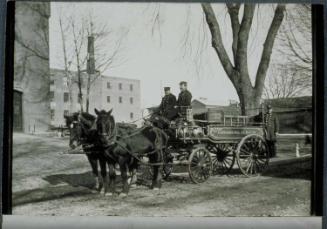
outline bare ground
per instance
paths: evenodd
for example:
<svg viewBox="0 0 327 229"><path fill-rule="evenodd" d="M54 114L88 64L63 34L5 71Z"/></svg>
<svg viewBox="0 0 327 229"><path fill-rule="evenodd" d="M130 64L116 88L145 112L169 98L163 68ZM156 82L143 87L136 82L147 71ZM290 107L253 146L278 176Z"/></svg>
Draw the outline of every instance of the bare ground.
<svg viewBox="0 0 327 229"><path fill-rule="evenodd" d="M150 190L146 185L141 185L131 189L129 195L124 198L117 195L110 197L102 196L90 189L94 184L87 160L84 155L64 155L60 153L67 149L68 139L42 137L20 134L14 134L13 151L14 156L13 167L13 214L28 215L109 215L132 216L308 216L310 212L310 191L311 187L310 176L310 162L281 166L274 166L262 176L247 179L236 170L232 171L232 175L216 176L211 177L208 181L202 184L192 184L186 174L174 174L168 181L164 182L161 191Z"/></svg>

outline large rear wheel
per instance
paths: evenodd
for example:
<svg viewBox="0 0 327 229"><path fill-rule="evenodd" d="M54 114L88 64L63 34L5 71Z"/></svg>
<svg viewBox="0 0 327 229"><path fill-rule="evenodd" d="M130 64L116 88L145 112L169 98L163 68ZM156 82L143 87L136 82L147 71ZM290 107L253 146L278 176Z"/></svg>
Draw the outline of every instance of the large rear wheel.
<svg viewBox="0 0 327 229"><path fill-rule="evenodd" d="M264 139L261 136L253 134L255 135L249 135L244 137L240 142L236 150L236 156L238 165L240 169L243 174L249 177L258 175L265 171L268 166L269 162L269 157L267 145Z"/></svg>

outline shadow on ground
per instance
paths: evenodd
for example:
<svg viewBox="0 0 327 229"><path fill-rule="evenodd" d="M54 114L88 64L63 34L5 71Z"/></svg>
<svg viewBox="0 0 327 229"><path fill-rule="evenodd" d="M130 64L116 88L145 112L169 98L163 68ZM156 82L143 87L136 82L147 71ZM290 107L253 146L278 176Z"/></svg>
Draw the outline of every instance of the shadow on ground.
<svg viewBox="0 0 327 229"><path fill-rule="evenodd" d="M292 179L296 179L311 180L312 178L312 162L311 158L305 158L305 159L295 162L277 165L270 166L262 175L263 176L278 178Z"/></svg>
<svg viewBox="0 0 327 229"><path fill-rule="evenodd" d="M68 184L73 187L80 187L92 188L95 186L95 182L94 177L90 171L89 172L73 174L60 174L50 175L43 178L44 180L48 182L52 185L58 185L64 183Z"/></svg>

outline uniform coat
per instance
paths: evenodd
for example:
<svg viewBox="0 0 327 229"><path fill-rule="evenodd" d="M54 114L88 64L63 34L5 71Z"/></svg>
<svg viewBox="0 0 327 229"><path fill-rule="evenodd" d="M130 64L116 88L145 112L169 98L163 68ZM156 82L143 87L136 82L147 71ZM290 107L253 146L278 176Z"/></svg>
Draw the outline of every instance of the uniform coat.
<svg viewBox="0 0 327 229"><path fill-rule="evenodd" d="M168 94L163 97L161 103L159 107L159 111L161 114L163 116L170 120L172 120L177 114L177 112L175 108L176 104L176 97L172 94Z"/></svg>
<svg viewBox="0 0 327 229"><path fill-rule="evenodd" d="M279 123L278 119L276 115L272 113L266 113L264 117L265 124L266 128L266 139L267 141L271 141L275 142L276 140L276 133L280 132L279 131Z"/></svg>
<svg viewBox="0 0 327 229"><path fill-rule="evenodd" d="M187 90L183 91L180 92L177 102L177 105L181 111L185 111L187 108L187 107L191 106L191 104L192 94Z"/></svg>

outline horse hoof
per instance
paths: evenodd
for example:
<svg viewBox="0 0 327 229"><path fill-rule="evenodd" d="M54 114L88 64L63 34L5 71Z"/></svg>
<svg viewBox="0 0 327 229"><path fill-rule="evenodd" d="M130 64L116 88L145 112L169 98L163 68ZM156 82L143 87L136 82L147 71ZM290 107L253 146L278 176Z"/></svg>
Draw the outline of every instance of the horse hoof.
<svg viewBox="0 0 327 229"><path fill-rule="evenodd" d="M127 197L127 194L125 193L120 193L120 195L118 196L123 197Z"/></svg>
<svg viewBox="0 0 327 229"><path fill-rule="evenodd" d="M100 193L100 195L105 195L105 191L103 190L101 190Z"/></svg>
<svg viewBox="0 0 327 229"><path fill-rule="evenodd" d="M107 192L109 193L105 193L105 196L113 196L113 193L111 192Z"/></svg>
<svg viewBox="0 0 327 229"><path fill-rule="evenodd" d="M155 191L159 191L160 189L156 187L152 189Z"/></svg>

